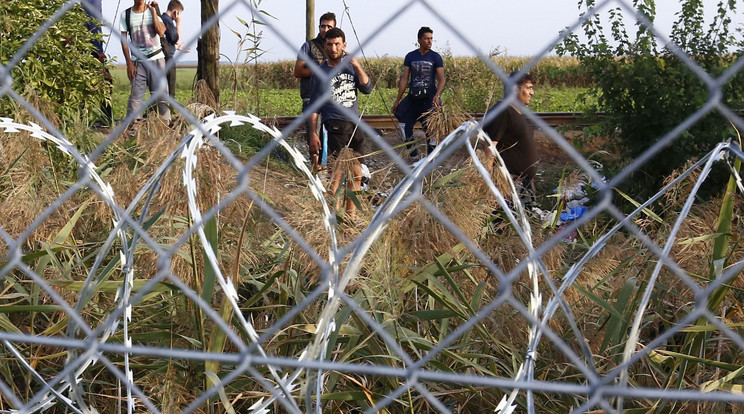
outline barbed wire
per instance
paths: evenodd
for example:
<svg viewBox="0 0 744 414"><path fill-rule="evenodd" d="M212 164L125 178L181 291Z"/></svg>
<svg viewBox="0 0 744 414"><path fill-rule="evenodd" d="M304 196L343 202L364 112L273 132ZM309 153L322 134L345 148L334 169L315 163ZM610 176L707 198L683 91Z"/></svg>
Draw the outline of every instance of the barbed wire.
<svg viewBox="0 0 744 414"><path fill-rule="evenodd" d="M96 364L103 365L121 384L128 414L143 408L154 413L162 411L149 389L135 378L130 359L135 356L221 362L236 367L222 377L207 371L211 386L183 407L183 412L196 412L216 396L226 402L225 389L241 377L250 376L260 390L249 410L254 413L269 413L279 405L288 412L322 412L324 393L331 373L355 374L365 378L384 377L398 381L387 393L359 408L371 413L385 410L413 389L437 411L452 412L441 394L432 390L431 383L456 384L497 389L502 394L494 412L511 414L522 404L530 414L536 411L535 393L584 396L584 401L571 412L586 412L597 406L607 412L623 411L623 398L744 403L744 393L629 385L630 368L702 317L742 350L744 339L707 308L709 294L732 280L744 267L742 260L717 270L716 277L703 289L671 257L677 235L696 202L697 194L717 161L744 158L739 145L723 142L626 215L611 203L612 187L655 154L708 111L718 109L740 127L743 121L719 101L722 85L741 69L743 60L717 79L704 71L674 45L668 46L713 92L710 100L612 179L607 180L556 131L509 94L483 121L468 120L446 136L428 156L412 167L379 135L362 121L358 126L404 174L376 209L366 228L347 245L339 243L339 223L327 199L322 177L308 169L308 162L288 136L306 120L308 112L282 131L266 125L255 115L226 111L199 119L160 89L142 107L164 98L193 128L152 173L126 207L118 203L114 186L102 177L95 162L138 114L130 114L89 154L83 154L32 105L12 89L11 71L50 27L79 2L71 0L58 10L1 70L4 96L15 100L43 125L0 116L0 130L9 135L22 134L51 144L79 166L78 179L17 236L0 227L7 251L0 278L20 271L70 318L64 334L30 334L8 330L0 323L0 340L8 353L4 355L34 380L27 396L20 395L0 376L0 393L12 409L0 408L0 412L36 413L57 407L76 413L96 412L96 407L85 399L84 375ZM371 249L404 211L417 203L469 251L500 289L497 295L415 359L398 337L351 296L348 288L359 280ZM218 254L212 247L204 226L242 195L259 202L262 197L249 188L249 172L278 147L288 154L290 166L298 171L320 211L319 226L328 241L328 256L323 258L277 209L260 202L264 216L292 239L319 267L318 283L270 326L260 330L252 316L246 317L238 288L221 266ZM598 185L599 201L587 214L567 224L562 231L536 245L528 212L496 146L480 127L514 104ZM647 280L618 364L606 372L599 371L586 334L564 294L573 287L585 268L621 230L633 235L658 259ZM77 192L90 189L109 209L114 219L72 306L43 276L24 262L23 245L40 225ZM423 192L426 178L462 148L527 253L509 272L504 270ZM219 352L134 344L130 325L134 307L162 281L168 281L225 334L235 349ZM520 363L514 356L514 377L478 375L468 371L447 373L431 364L458 341L502 306L508 306L523 319L526 344ZM167 250L151 239L145 224L152 201L168 172L176 170L180 176L192 224ZM662 270L668 269L694 293L696 307L639 349L641 327ZM237 322L232 325L196 291L167 268L175 251L194 235L215 275L219 293ZM335 360L333 339L351 313L379 338L401 366ZM602 213L617 219L617 223L600 235L558 280L551 274L544 256L565 237ZM697 174L698 178L662 244L653 240L633 222L670 190ZM210 206L199 205L199 168L204 146L214 147L238 173L237 185ZM306 345L298 354L276 355L266 349L272 337L290 325L294 317L311 309L316 316ZM218 139L219 131L247 125L271 139L250 161L243 163ZM118 283L112 307L97 324L84 318L84 310L108 275L101 271L109 254L117 255ZM536 372L540 346L547 340L583 378L576 382L545 381ZM66 362L58 372L41 372L21 344L65 349ZM159 271L135 290L139 241L159 257ZM604 1L571 26L575 30L596 11L617 4L650 28L653 23L623 1ZM550 326L560 310L576 343L570 343ZM525 271L529 279L527 304L515 297L512 286ZM477 150L483 148L496 158L495 174L485 168ZM520 70L525 73L563 37L563 33ZM452 30L458 32L428 1L410 1L425 7ZM288 39L274 22L266 22L267 30L289 44ZM506 73L491 60L479 55L492 71L506 80ZM739 171L728 163L740 194L744 191ZM505 195L495 183L494 174L507 182L509 191ZM131 42L112 29L112 40ZM121 367L107 355L122 357ZM203 30L220 21L216 15ZM308 111L317 110L324 102L317 102ZM130 44L136 56L145 57ZM146 62L150 71L161 71Z"/></svg>

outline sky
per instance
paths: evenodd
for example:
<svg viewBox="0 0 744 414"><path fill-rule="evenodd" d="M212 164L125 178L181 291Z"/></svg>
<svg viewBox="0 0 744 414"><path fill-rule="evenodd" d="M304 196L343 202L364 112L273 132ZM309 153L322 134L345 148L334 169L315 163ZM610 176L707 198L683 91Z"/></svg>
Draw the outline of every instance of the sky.
<svg viewBox="0 0 744 414"><path fill-rule="evenodd" d="M315 0L315 22L326 10L336 13L338 26L346 32L348 51L368 58L385 56L399 57L416 48L416 34L420 26L430 26L434 32L434 50L458 56L475 56L478 52L486 55L495 51L508 56L535 56L545 53L556 40L561 30L576 23L581 11L578 7L579 0L417 0L409 2L404 0ZM262 32L259 48L264 52L258 61L269 62L295 59L305 36L305 0L261 0L258 7L270 15L258 14L266 24L259 27ZM248 21L252 19L250 9L240 0L219 0L221 37L221 61L226 62L245 61L236 32L245 37L249 30L238 18ZM191 44L192 52L179 57L179 62L192 62L196 60L196 41L200 26L200 2L196 0L181 0L185 7L183 30L184 40ZM676 12L680 9L679 0L657 0L656 26L662 34L668 35ZM121 12L134 3L130 0L103 0L103 15L106 21L118 23ZM123 64L119 37L111 37L105 52ZM706 16L713 12L718 0L705 0ZM620 1L608 0L607 4L617 8ZM168 0L161 0L161 9L165 11ZM251 46L247 42L242 49Z"/></svg>

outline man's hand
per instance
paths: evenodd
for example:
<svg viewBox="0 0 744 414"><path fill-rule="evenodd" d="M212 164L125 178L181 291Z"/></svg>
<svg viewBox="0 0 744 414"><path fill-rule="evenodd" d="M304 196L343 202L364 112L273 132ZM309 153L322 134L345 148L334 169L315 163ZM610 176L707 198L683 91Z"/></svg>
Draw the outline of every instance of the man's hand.
<svg viewBox="0 0 744 414"><path fill-rule="evenodd" d="M137 73L137 70L135 65L130 59L127 63L127 74L130 81L131 82L135 77Z"/></svg>
<svg viewBox="0 0 744 414"><path fill-rule="evenodd" d="M356 57L352 55L346 50L344 48L343 53L346 54L344 55L351 56L350 63L353 66L357 69L361 69L361 65Z"/></svg>
<svg viewBox="0 0 744 414"><path fill-rule="evenodd" d="M310 134L309 145L309 149L310 155L315 157L319 156L320 152L320 144L321 146L320 139L318 134L314 129Z"/></svg>

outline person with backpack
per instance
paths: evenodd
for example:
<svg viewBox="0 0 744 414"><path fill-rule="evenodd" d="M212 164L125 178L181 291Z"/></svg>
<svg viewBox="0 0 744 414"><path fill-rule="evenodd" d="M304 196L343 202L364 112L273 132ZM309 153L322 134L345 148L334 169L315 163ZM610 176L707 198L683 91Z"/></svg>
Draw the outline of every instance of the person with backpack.
<svg viewBox="0 0 744 414"><path fill-rule="evenodd" d="M160 39L165 33L165 26L157 11L157 2L153 1L147 3L143 0L134 0L134 5L123 12L120 19L120 31L122 35L121 45L126 62L127 74L131 84L131 88L127 106L127 117L134 113L137 121L142 119L142 105L145 93L148 88L151 94L159 93L167 93L167 84L162 72L165 66L165 58ZM171 116L169 107L161 96L158 100L158 110L161 117L165 122L170 123ZM130 52L130 45L135 49Z"/></svg>

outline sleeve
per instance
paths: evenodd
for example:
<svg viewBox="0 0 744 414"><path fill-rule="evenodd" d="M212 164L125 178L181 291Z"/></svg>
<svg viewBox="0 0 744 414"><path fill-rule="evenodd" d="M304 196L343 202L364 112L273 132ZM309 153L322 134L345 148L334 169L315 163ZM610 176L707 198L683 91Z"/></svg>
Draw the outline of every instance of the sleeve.
<svg viewBox="0 0 744 414"><path fill-rule="evenodd" d="M310 47L309 42L305 42L301 47L299 51L296 59L304 62L309 58L312 58L310 54Z"/></svg>
<svg viewBox="0 0 744 414"><path fill-rule="evenodd" d="M409 52L405 57L404 60L404 67L411 67L412 63L414 59L414 54Z"/></svg>
<svg viewBox="0 0 744 414"><path fill-rule="evenodd" d="M179 38L177 28L174 21L165 14L162 18L164 24L166 28L165 34L166 38L170 44L174 45L178 42Z"/></svg>
<svg viewBox="0 0 744 414"><path fill-rule="evenodd" d="M319 99L323 92L320 87L320 82L318 77L314 73L309 77L310 92L310 96L309 105L312 105L315 101ZM319 109L314 112L319 113Z"/></svg>
<svg viewBox="0 0 744 414"><path fill-rule="evenodd" d="M358 90L363 93L365 94L369 94L372 92L373 88L373 83L371 77L369 77L367 84L360 84L358 77L358 76L355 75L356 82Z"/></svg>
<svg viewBox="0 0 744 414"><path fill-rule="evenodd" d="M119 26L119 31L122 32L128 32L128 29L126 23L126 10L125 10L121 13L120 17Z"/></svg>
<svg viewBox="0 0 744 414"><path fill-rule="evenodd" d="M508 107L489 122L483 126L483 131L488 134L492 141L496 142L501 140L507 128L508 124ZM494 111L495 106L486 113L488 114Z"/></svg>
<svg viewBox="0 0 744 414"><path fill-rule="evenodd" d="M443 59L441 55L442 54L437 53L435 56L434 63L435 68L444 67Z"/></svg>

